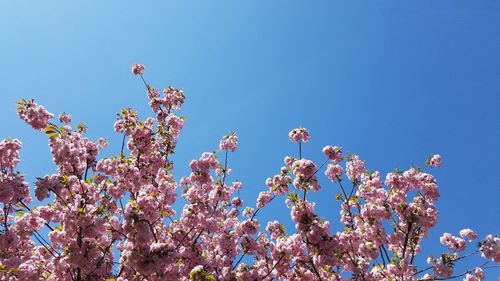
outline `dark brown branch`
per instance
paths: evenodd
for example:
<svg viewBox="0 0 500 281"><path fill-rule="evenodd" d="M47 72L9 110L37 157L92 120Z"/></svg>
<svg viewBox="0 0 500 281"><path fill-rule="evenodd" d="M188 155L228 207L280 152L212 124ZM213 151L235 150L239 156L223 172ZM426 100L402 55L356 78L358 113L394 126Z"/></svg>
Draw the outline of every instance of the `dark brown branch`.
<svg viewBox="0 0 500 281"><path fill-rule="evenodd" d="M269 276L279 263L284 257L285 255L283 252L280 257L276 263L275 263L271 269L262 279L263 280Z"/></svg>

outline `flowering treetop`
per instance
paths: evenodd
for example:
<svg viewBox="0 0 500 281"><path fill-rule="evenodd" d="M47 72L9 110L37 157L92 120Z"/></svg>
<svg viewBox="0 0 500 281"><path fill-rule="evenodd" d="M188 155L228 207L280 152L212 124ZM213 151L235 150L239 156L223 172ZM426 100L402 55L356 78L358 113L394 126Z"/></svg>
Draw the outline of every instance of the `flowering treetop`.
<svg viewBox="0 0 500 281"><path fill-rule="evenodd" d="M239 195L243 186L241 182L229 180L231 171L227 156L238 149L238 138L233 132L220 139L220 151L203 153L189 164L192 173L176 181L173 175L173 163L169 157L174 151L185 119L175 114L182 107L185 97L183 90L167 87L162 92L145 82L143 65L135 64L131 71L144 82L153 117L140 120L138 112L130 108L121 110L114 125L114 130L124 136L118 155L98 159L99 151L108 145L104 138L93 141L85 137L86 127L82 124L73 127L71 115L65 113L59 114L58 125L53 115L33 100L22 100L17 103L19 116L36 130L45 132L57 171L36 179L34 191L37 200L52 199L50 204L32 207L28 184L18 171L20 140L7 139L0 142L0 219L0 280L302 280L441 280L458 277L468 280L484 280L484 269L498 266L500 259L500 237L489 235L480 242L478 250L466 253L467 245L478 238L472 229L464 229L456 236L446 232L439 241L447 248L440 256L426 258L430 267L418 269L415 265L421 251L421 242L439 220L435 202L439 197L438 186L433 175L416 168L388 173L384 179L379 171L368 171L363 160L358 155L344 155L340 146L327 146L322 148L327 160L320 166L302 156L301 145L309 140L311 134L304 128L293 129L289 134L290 140L299 144L299 159L287 155L279 172L265 181L268 189L260 192L254 207L245 207ZM319 173L326 164L325 175L338 191L342 228L333 232L329 222L315 214L316 203L307 199L307 192L320 192ZM258 212L276 198L284 198L295 226L293 233L287 233L282 223L277 220L265 223L259 221ZM486 262L465 272L454 273L454 263L480 252ZM187 203L179 211L172 207L179 193ZM428 164L434 167L441 166L441 156L435 155L428 158Z"/></svg>

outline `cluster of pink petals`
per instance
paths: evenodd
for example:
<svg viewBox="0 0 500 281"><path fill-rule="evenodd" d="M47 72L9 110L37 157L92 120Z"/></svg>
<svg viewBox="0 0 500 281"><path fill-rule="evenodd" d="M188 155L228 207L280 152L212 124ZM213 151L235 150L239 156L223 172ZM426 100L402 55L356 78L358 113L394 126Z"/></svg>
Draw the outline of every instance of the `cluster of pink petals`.
<svg viewBox="0 0 500 281"><path fill-rule="evenodd" d="M295 175L295 179L293 180L293 184L295 188L305 190L311 190L318 191L320 188L316 174L317 170L317 166L315 165L313 161L304 159L294 161L293 166L293 174Z"/></svg>
<svg viewBox="0 0 500 281"><path fill-rule="evenodd" d="M488 235L482 243L480 247L480 250L483 257L487 259L491 259L493 261L497 263L500 263L500 237L491 235Z"/></svg>
<svg viewBox="0 0 500 281"><path fill-rule="evenodd" d="M166 87L163 91L163 97L157 89L151 86L148 86L148 94L149 104L154 113L159 113L159 117L160 121L166 118L167 115L170 115L172 110L176 110L180 109L185 99L185 95L183 90L177 89L173 87Z"/></svg>
<svg viewBox="0 0 500 281"><path fill-rule="evenodd" d="M36 130L41 130L48 126L48 122L54 115L47 111L43 106L39 105L38 106L34 100L29 101L23 100L18 102L19 106L17 111L20 118L30 125Z"/></svg>
<svg viewBox="0 0 500 281"><path fill-rule="evenodd" d="M272 199L272 195L271 192L267 191L265 192L260 192L258 196L257 203L257 208L262 208L268 204Z"/></svg>
<svg viewBox="0 0 500 281"><path fill-rule="evenodd" d="M195 172L208 172L210 168L211 169L215 169L217 168L219 163L217 159L213 153L210 153L206 152L204 153L203 153L199 160L192 160L189 165L191 169Z"/></svg>
<svg viewBox="0 0 500 281"><path fill-rule="evenodd" d="M21 175L11 173L7 174L3 173L0 173L0 203L7 204L16 204L20 200L27 200L29 203L29 188L28 184Z"/></svg>
<svg viewBox="0 0 500 281"><path fill-rule="evenodd" d="M45 177L41 178L37 178L37 180L35 183L35 197L40 201L50 197L50 193L51 191L57 193L61 192L64 188L64 186L60 181L59 177L56 175L49 176L47 174Z"/></svg>
<svg viewBox="0 0 500 281"><path fill-rule="evenodd" d="M60 114L58 118L61 123L68 124L72 122L72 118L71 115L68 114L64 112L60 113Z"/></svg>
<svg viewBox="0 0 500 281"><path fill-rule="evenodd" d="M10 170L10 172L13 172L15 168L20 161L20 156L19 152L22 146L22 144L19 140L15 139L7 139L0 142L0 171L6 169Z"/></svg>
<svg viewBox="0 0 500 281"><path fill-rule="evenodd" d="M451 265L447 265L439 263L433 267L434 274L438 277L443 279L447 279L451 277L453 273L453 268Z"/></svg>
<svg viewBox="0 0 500 281"><path fill-rule="evenodd" d="M330 146L325 146L322 150L322 151L327 157L330 162L327 167L326 171L323 173L333 182L335 182L340 180L344 170L339 164L343 159L341 151L341 148L337 146L332 146L328 145Z"/></svg>
<svg viewBox="0 0 500 281"><path fill-rule="evenodd" d="M436 167L440 167L441 166L441 162L442 160L440 155L438 154L434 154L436 155L432 155L429 159L428 162L430 166Z"/></svg>
<svg viewBox="0 0 500 281"><path fill-rule="evenodd" d="M350 157L347 162L346 165L346 174L349 179L349 180L353 181L359 177L361 176L361 175L365 170L365 166L363 161L357 155L353 155L355 156Z"/></svg>
<svg viewBox="0 0 500 281"><path fill-rule="evenodd" d="M341 148L337 146L325 146L322 150L322 151L328 158L331 161L335 164L336 164L340 163L343 159L341 151Z"/></svg>
<svg viewBox="0 0 500 281"><path fill-rule="evenodd" d="M463 229L459 232L461 237L463 238L467 238L469 242L471 242L477 239L477 236L475 232L469 228L465 229Z"/></svg>
<svg viewBox="0 0 500 281"><path fill-rule="evenodd" d="M310 139L310 135L307 129L305 128L300 127L292 130L289 133L289 139L293 142L306 142Z"/></svg>
<svg viewBox="0 0 500 281"><path fill-rule="evenodd" d="M340 165L334 164L329 164L324 174L333 182L339 181L337 180L340 179L343 173L344 172L342 167Z"/></svg>
<svg viewBox="0 0 500 281"><path fill-rule="evenodd" d="M145 70L145 66L141 64L133 64L131 70L134 75L143 75Z"/></svg>
<svg viewBox="0 0 500 281"><path fill-rule="evenodd" d="M479 267L478 267L474 270L473 274L467 273L464 279L464 281L483 281L485 277L484 271Z"/></svg>
<svg viewBox="0 0 500 281"><path fill-rule="evenodd" d="M23 176L18 173L15 173L14 169L20 161L20 151L22 144L18 139L5 139L0 142L0 203L9 204L16 204L20 200L25 200L30 201L29 196L29 189L28 185L25 181Z"/></svg>
<svg viewBox="0 0 500 281"><path fill-rule="evenodd" d="M449 233L445 233L441 236L440 240L441 244L448 247L449 250L452 250L460 252L464 250L466 246L466 241L463 239L454 236Z"/></svg>
<svg viewBox="0 0 500 281"><path fill-rule="evenodd" d="M220 142L219 147L221 150L230 151L234 152L237 148L238 144L238 140L237 136L233 133L229 134L224 136L223 137Z"/></svg>
<svg viewBox="0 0 500 281"><path fill-rule="evenodd" d="M96 157L98 153L98 149L97 144L82 136L76 132L69 132L66 134L57 138L53 137L49 139L49 144L53 157L53 161L59 168L61 174L82 175L86 169L93 168L95 164Z"/></svg>
<svg viewBox="0 0 500 281"><path fill-rule="evenodd" d="M293 183L292 182L292 179L288 174L289 171L287 167L282 167L279 174L276 175L271 178L267 178L266 180L266 184L274 195L284 194L288 192L289 188L289 184ZM290 158L285 158L285 164L289 159Z"/></svg>
<svg viewBox="0 0 500 281"><path fill-rule="evenodd" d="M126 136L131 135L138 123L138 116L137 112L129 108L126 108L121 111L118 115L117 121L115 121L114 126L115 131L120 133L124 133Z"/></svg>
<svg viewBox="0 0 500 281"><path fill-rule="evenodd" d="M180 109L180 108L183 104L185 99L185 95L183 90L177 89L173 87L166 87L163 91L165 98L166 103L173 109Z"/></svg>
<svg viewBox="0 0 500 281"><path fill-rule="evenodd" d="M271 239L276 239L284 235L285 234L285 230L283 225L277 221L275 220L276 221L268 222L266 229L266 231L270 233L271 237Z"/></svg>

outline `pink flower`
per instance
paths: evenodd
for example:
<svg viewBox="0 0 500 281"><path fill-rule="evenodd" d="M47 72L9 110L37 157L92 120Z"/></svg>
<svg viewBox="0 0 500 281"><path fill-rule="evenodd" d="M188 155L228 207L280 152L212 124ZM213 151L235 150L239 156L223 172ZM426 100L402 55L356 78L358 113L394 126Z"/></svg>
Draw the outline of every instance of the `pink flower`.
<svg viewBox="0 0 500 281"><path fill-rule="evenodd" d="M242 183L238 181L234 181L236 182L233 182L233 186L234 190L240 190L242 187Z"/></svg>
<svg viewBox="0 0 500 281"><path fill-rule="evenodd" d="M435 274L435 275L441 278L447 279L450 278L453 273L453 268L451 265L437 264L432 268Z"/></svg>
<svg viewBox="0 0 500 281"><path fill-rule="evenodd" d="M309 132L308 132L306 128L304 128L300 127L300 128L293 129L289 134L289 139L293 142L307 142L310 138Z"/></svg>
<svg viewBox="0 0 500 281"><path fill-rule="evenodd" d="M186 98L183 90L177 89L173 87L168 87L163 90L163 92L165 101L164 104L169 108L176 109L180 109L185 99Z"/></svg>
<svg viewBox="0 0 500 281"><path fill-rule="evenodd" d="M106 139L102 138L99 138L97 141L97 148L99 149L106 148L108 147L108 143L107 143Z"/></svg>
<svg viewBox="0 0 500 281"><path fill-rule="evenodd" d="M477 239L477 236L473 230L466 228L468 229L462 229L460 232L460 236L463 238L468 238L470 243L471 242Z"/></svg>
<svg viewBox="0 0 500 281"><path fill-rule="evenodd" d="M132 109L130 108L126 108L121 110L121 111L118 115L117 121L115 121L114 126L115 131L123 133L128 136L132 134L136 127L138 122L138 113Z"/></svg>
<svg viewBox="0 0 500 281"><path fill-rule="evenodd" d="M230 134L223 136L223 137L220 142L219 148L222 150L230 151L234 152L237 148L238 143L238 139L235 133L230 133Z"/></svg>
<svg viewBox="0 0 500 281"><path fill-rule="evenodd" d="M296 178L293 180L293 184L297 189L301 189L318 191L320 188L317 177L315 174L317 172L317 168L315 164L310 160L304 159L294 161L293 166L293 172Z"/></svg>
<svg viewBox="0 0 500 281"><path fill-rule="evenodd" d="M272 199L273 198L270 192L268 191L266 192L260 192L257 201L257 208L261 208L267 205Z"/></svg>
<svg viewBox="0 0 500 281"><path fill-rule="evenodd" d="M286 156L284 159L284 161L287 167L292 167L293 163L298 159L294 159L296 158L290 156Z"/></svg>
<svg viewBox="0 0 500 281"><path fill-rule="evenodd" d="M174 137L178 137L179 136L181 131L184 126L184 120L181 118L173 114L169 114L165 120L165 123L169 125L170 131Z"/></svg>
<svg viewBox="0 0 500 281"><path fill-rule="evenodd" d="M484 272L480 267L476 267L475 271L474 272L475 276L481 281L484 280L485 277Z"/></svg>
<svg viewBox="0 0 500 281"><path fill-rule="evenodd" d="M266 229L271 235L272 240L273 239L277 239L279 237L283 236L285 232L284 226L282 224L275 220L276 221L268 222Z"/></svg>
<svg viewBox="0 0 500 281"><path fill-rule="evenodd" d="M488 235L482 243L480 250L483 257L487 259L490 259L497 263L500 263L500 237L495 237L492 235Z"/></svg>
<svg viewBox="0 0 500 281"><path fill-rule="evenodd" d="M15 139L5 139L0 142L0 171L5 168L10 170L12 173L16 165L20 162L20 157L19 152L22 146L22 144L19 140Z"/></svg>
<svg viewBox="0 0 500 281"><path fill-rule="evenodd" d="M325 175L333 182L334 182L338 181L338 177L339 178L342 176L343 172L343 168L340 166L336 164L329 164L325 172Z"/></svg>
<svg viewBox="0 0 500 281"><path fill-rule="evenodd" d="M330 146L325 146L322 151L328 158L330 160L334 163L337 164L342 161L342 159L341 148L337 146L334 147Z"/></svg>
<svg viewBox="0 0 500 281"><path fill-rule="evenodd" d="M316 171L316 165L311 160L303 159L302 160L298 160L294 162L293 169L293 173L295 174L299 174L305 177L305 178L309 178L313 176L313 175Z"/></svg>
<svg viewBox="0 0 500 281"><path fill-rule="evenodd" d="M380 172L376 171L370 174L368 173L365 173L361 174L361 180L364 185L369 187L380 188L382 185L382 183L380 179Z"/></svg>
<svg viewBox="0 0 500 281"><path fill-rule="evenodd" d="M17 112L21 119L22 119L36 130L41 130L48 126L48 121L54 116L49 112L42 106L36 104L34 100L28 101L23 99L16 104L18 105Z"/></svg>
<svg viewBox="0 0 500 281"><path fill-rule="evenodd" d="M135 75L143 75L144 73L145 68L144 65L140 64L133 64L132 67L132 73Z"/></svg>
<svg viewBox="0 0 500 281"><path fill-rule="evenodd" d="M213 153L205 152L204 152L201 157L197 160L192 160L189 165L192 170L196 172L208 172L210 168L211 169L216 170L219 164L217 159Z"/></svg>
<svg viewBox="0 0 500 281"><path fill-rule="evenodd" d="M24 199L29 198L29 187L22 176L11 173L12 174L6 175L0 172L0 203L4 203L5 205L10 204L17 204L19 199Z"/></svg>
<svg viewBox="0 0 500 281"><path fill-rule="evenodd" d="M71 123L72 119L71 115L68 114L64 112L62 112L59 116L59 121L62 123L67 124Z"/></svg>
<svg viewBox="0 0 500 281"><path fill-rule="evenodd" d="M246 207L243 211L243 216L248 218L252 216L252 215L255 211L254 209L250 207Z"/></svg>
<svg viewBox="0 0 500 281"><path fill-rule="evenodd" d="M480 267L476 267L473 274L467 273L464 279L466 281L483 281L485 277L484 272Z"/></svg>
<svg viewBox="0 0 500 281"><path fill-rule="evenodd" d="M463 239L453 236L449 233L445 233L441 236L440 240L441 244L448 247L448 249L460 252L464 250L466 246L466 243Z"/></svg>
<svg viewBox="0 0 500 281"><path fill-rule="evenodd" d="M441 165L441 156L439 154L435 154L429 158L427 162L428 164L429 165L433 167L440 167Z"/></svg>
<svg viewBox="0 0 500 281"><path fill-rule="evenodd" d="M243 203L241 199L239 198L241 197L236 197L232 199L231 202L232 206L237 207L243 206L242 205Z"/></svg>
<svg viewBox="0 0 500 281"><path fill-rule="evenodd" d="M348 178L352 181L361 176L365 169L365 166L363 161L359 159L360 158L356 155L355 155L350 158L346 164L346 168L347 172L346 173Z"/></svg>

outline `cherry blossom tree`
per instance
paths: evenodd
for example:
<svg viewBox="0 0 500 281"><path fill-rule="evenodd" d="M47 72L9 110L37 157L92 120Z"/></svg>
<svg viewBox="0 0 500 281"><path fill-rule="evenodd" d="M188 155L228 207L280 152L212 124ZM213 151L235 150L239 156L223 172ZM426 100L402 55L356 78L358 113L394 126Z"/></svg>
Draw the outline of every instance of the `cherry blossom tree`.
<svg viewBox="0 0 500 281"><path fill-rule="evenodd" d="M22 145L18 139L6 139L0 142L0 280L330 280L443 280L460 277L466 280L484 280L486 269L500 266L500 237L489 235L476 245L470 243L479 239L472 229L464 229L457 234L444 233L440 240L446 251L436 257L421 257L421 242L438 222L438 214L435 202L440 196L435 176L418 168L391 171L383 178L379 171L367 171L364 161L357 154L345 155L340 146L324 146L325 161L320 165L302 157L302 146L311 138L306 128L294 128L289 134L289 139L298 144L299 158L286 156L278 173L265 181L268 188L259 194L254 207L245 207L239 195L244 184L229 180L231 171L227 155L237 150L238 138L234 132L221 138L218 151L202 153L199 158L188 163L192 173L176 181L173 175L173 163L170 159L184 124L184 119L176 114L185 100L185 92L170 86L161 91L144 81L144 65L134 64L131 71L144 82L153 117L140 120L138 112L130 108L121 109L114 125L115 131L123 135L122 143L115 156L98 159L99 151L108 145L103 138L93 141L85 137L86 128L84 124L73 125L70 114L62 113L54 121L54 115L33 100L20 100L17 104L19 116L34 129L46 133L56 169L55 174L38 177L34 185L34 193L37 200L52 200L50 204L33 204L29 185L21 173L16 170ZM307 199L308 192L322 192L318 178L324 174L339 191L337 196L343 229L332 230L331 223L315 214L316 203ZM293 233L287 232L280 221L260 222L257 214L273 200L284 200L295 225ZM470 266L466 272L454 272L454 265L472 255L482 255L484 263ZM441 156L433 155L427 161L427 165L438 168L441 164ZM179 193L187 203L179 211L172 208ZM417 268L415 263L418 258L427 258L428 268Z"/></svg>

